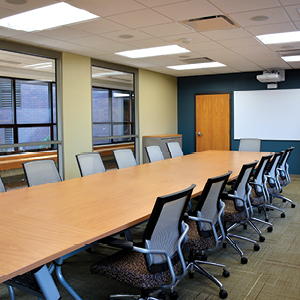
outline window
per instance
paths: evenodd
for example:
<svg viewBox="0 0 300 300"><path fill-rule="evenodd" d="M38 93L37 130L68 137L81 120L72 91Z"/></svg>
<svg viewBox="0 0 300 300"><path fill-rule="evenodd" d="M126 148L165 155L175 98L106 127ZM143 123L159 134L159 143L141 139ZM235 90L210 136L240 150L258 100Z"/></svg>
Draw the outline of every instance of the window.
<svg viewBox="0 0 300 300"><path fill-rule="evenodd" d="M93 86L92 90L93 112L93 146L106 144L128 142L134 142L135 134L135 107L133 87L133 74L96 67L93 67Z"/></svg>
<svg viewBox="0 0 300 300"><path fill-rule="evenodd" d="M56 108L55 83L32 80L5 78L0 78L0 144L13 144L51 141L57 139L56 128ZM51 145L41 144L43 145L34 145L30 146L6 148L0 149L0 152L32 150L49 149L54 149Z"/></svg>

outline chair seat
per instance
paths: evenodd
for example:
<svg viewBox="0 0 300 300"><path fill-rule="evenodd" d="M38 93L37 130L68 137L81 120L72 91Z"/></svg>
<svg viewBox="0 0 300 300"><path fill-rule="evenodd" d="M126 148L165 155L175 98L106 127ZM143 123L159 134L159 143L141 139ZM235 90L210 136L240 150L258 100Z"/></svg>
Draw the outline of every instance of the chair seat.
<svg viewBox="0 0 300 300"><path fill-rule="evenodd" d="M223 200L224 204L225 202L224 218L225 222L227 222L238 223L247 219L247 215L245 211L237 211L235 207L234 202L230 200Z"/></svg>
<svg viewBox="0 0 300 300"><path fill-rule="evenodd" d="M257 206L264 205L265 203L264 195L260 196L257 196L257 195L253 189L251 192L250 201L252 206Z"/></svg>
<svg viewBox="0 0 300 300"><path fill-rule="evenodd" d="M211 236L212 237L203 237L199 235L196 222L192 220L188 220L186 223L188 224L189 228L187 244L188 248L192 250L199 251L210 249L214 248L216 243L215 239Z"/></svg>
<svg viewBox="0 0 300 300"><path fill-rule="evenodd" d="M94 264L91 268L92 274L96 274L105 276L109 278L115 279L128 284L145 289L151 289L165 284L171 281L171 276L169 271L162 272L158 273L151 273L147 268L145 259L143 254L138 252L122 250L103 260L99 262ZM174 268L175 274L180 274L182 271L182 267L179 261Z"/></svg>

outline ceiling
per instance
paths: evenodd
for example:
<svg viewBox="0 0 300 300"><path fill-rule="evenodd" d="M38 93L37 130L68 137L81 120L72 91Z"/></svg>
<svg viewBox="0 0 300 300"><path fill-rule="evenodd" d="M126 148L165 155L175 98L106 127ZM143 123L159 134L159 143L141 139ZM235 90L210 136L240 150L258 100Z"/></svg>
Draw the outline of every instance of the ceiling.
<svg viewBox="0 0 300 300"><path fill-rule="evenodd" d="M149 70L175 76L187 76L257 71L272 69L295 69L300 68L300 62L286 63L280 56L279 51L300 50L300 43L288 44L264 45L257 39L256 35L300 30L300 0L71 0L65 2L98 15L101 18L91 21L65 26L59 28L30 33L8 29L0 26L0 38L7 40L43 47L50 49L74 53L106 61ZM190 53L135 59L127 58L114 54L117 52L152 47L163 46L176 44L190 50ZM0 18L59 2L54 0L0 0ZM183 23L186 20L217 15L225 16L234 22L235 26L224 26L229 29L213 29L207 30L207 26L198 30ZM204 57L225 64L227 67L180 71L167 68L167 66L190 63L185 59L198 59ZM13 59L3 58L0 54L0 61Z"/></svg>

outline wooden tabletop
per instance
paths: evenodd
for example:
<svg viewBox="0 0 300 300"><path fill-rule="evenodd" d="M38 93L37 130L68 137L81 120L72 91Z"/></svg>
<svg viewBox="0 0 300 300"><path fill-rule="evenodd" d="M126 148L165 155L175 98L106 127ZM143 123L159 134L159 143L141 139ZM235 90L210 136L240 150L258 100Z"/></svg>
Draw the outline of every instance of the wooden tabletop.
<svg viewBox="0 0 300 300"><path fill-rule="evenodd" d="M58 258L85 245L104 237L121 231L140 222L148 219L157 197L171 193L185 188L195 183L194 196L201 192L208 178L216 176L232 171L232 177L237 176L243 164L257 160L268 153L258 152L216 151L206 151L189 155L123 169L97 174L56 183L48 184L15 190L0 194L0 254L0 282L1 282Z"/></svg>

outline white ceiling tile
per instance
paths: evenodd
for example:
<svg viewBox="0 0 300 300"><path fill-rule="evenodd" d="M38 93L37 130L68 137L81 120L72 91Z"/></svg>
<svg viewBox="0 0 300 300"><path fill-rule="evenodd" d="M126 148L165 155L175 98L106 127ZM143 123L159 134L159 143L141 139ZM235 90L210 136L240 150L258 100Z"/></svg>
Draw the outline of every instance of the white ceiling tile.
<svg viewBox="0 0 300 300"><path fill-rule="evenodd" d="M221 14L222 12L212 5L207 1L203 0L192 0L190 1L186 1L178 3L161 6L153 8L154 10L171 19L177 21L183 21L189 19L197 18L215 15Z"/></svg>
<svg viewBox="0 0 300 300"><path fill-rule="evenodd" d="M91 48L100 46L105 45L113 44L116 42L103 37L102 37L95 35L90 35L88 36L77 38L67 40L71 43L79 45L85 45Z"/></svg>
<svg viewBox="0 0 300 300"><path fill-rule="evenodd" d="M143 9L145 6L135 1L131 0L108 0L110 1L104 0L71 0L73 1L69 1L69 4L76 6L76 7L84 9L97 15L101 17L102 17L130 12Z"/></svg>
<svg viewBox="0 0 300 300"><path fill-rule="evenodd" d="M144 9L142 10L125 13L118 15L107 17L107 19L131 28L138 28L155 25L160 24L169 23L170 21L169 19L149 9Z"/></svg>
<svg viewBox="0 0 300 300"><path fill-rule="evenodd" d="M251 34L242 28L232 28L234 29L221 30L217 30L205 31L201 32L201 34L213 40L217 41L230 39L234 38L236 39L241 38L245 38L251 36Z"/></svg>
<svg viewBox="0 0 300 300"><path fill-rule="evenodd" d="M153 36L158 37L172 36L175 35L192 33L192 30L191 30L184 26L180 24L172 22L173 23L171 23L156 25L148 27L144 27L140 29L142 31Z"/></svg>
<svg viewBox="0 0 300 300"><path fill-rule="evenodd" d="M252 37L247 37L249 38L230 39L226 40L218 41L218 43L227 48L231 48L232 49L243 46L244 47L248 47L257 46L261 44L257 39Z"/></svg>
<svg viewBox="0 0 300 300"><path fill-rule="evenodd" d="M259 26L255 26L245 27L245 31L246 29L247 31L255 36L265 34L277 33L294 31L296 30L292 22L287 22L289 23L268 24Z"/></svg>
<svg viewBox="0 0 300 300"><path fill-rule="evenodd" d="M127 29L129 30L117 31L112 32L108 33L105 33L100 36L102 36L110 39L113 40L124 43L133 41L144 40L152 38L152 36L151 36L146 33L142 32L139 30ZM123 35L128 36L132 36L132 38L122 38Z"/></svg>
<svg viewBox="0 0 300 300"><path fill-rule="evenodd" d="M176 3L181 2L185 2L190 0L150 0L152 1L146 0L135 0L138 2L148 7L162 6L163 5Z"/></svg>
<svg viewBox="0 0 300 300"><path fill-rule="evenodd" d="M31 0L21 5L11 4L5 1L1 1L0 8L0 12L2 9L6 9L11 11L15 13L12 14L24 12L38 8L54 4L55 4L59 1L53 0L42 0L44 1L38 0Z"/></svg>
<svg viewBox="0 0 300 300"><path fill-rule="evenodd" d="M161 39L171 43L175 43L181 46L185 47L186 45L183 41L182 43L182 39L186 39L190 40L187 45L204 42L210 42L210 39L196 32L190 32L192 33L176 35L161 37Z"/></svg>
<svg viewBox="0 0 300 300"><path fill-rule="evenodd" d="M295 25L298 30L300 30L300 22L294 22Z"/></svg>
<svg viewBox="0 0 300 300"><path fill-rule="evenodd" d="M283 9L281 8L274 8L270 9L267 9L258 11L258 10L251 11L231 14L229 15L235 22L241 26L245 27L248 26L258 26L270 24L282 23L289 22L290 20ZM254 21L250 18L256 17L254 16L268 16L269 18L268 20L264 21Z"/></svg>
<svg viewBox="0 0 300 300"><path fill-rule="evenodd" d="M211 3L215 5L224 12L227 13L242 12L255 10L262 9L277 7L279 7L278 1L274 0L232 0L228 1L220 0L210 0Z"/></svg>
<svg viewBox="0 0 300 300"><path fill-rule="evenodd" d="M48 37L60 40L68 40L76 38L79 38L91 35L91 34L86 32L73 29L66 26L64 26L60 28L46 30L40 31L36 33L37 35L42 36Z"/></svg>
<svg viewBox="0 0 300 300"><path fill-rule="evenodd" d="M133 46L133 47L138 49L145 48L157 47L161 46L165 46L169 44L169 43L160 39L152 38L144 40L130 40L126 41L126 44Z"/></svg>
<svg viewBox="0 0 300 300"><path fill-rule="evenodd" d="M98 34L111 32L115 31L126 30L129 28L126 26L124 26L111 21L103 18L97 18L99 19L92 20L88 22L84 22L72 25L67 26L69 27L78 30L85 31L94 34Z"/></svg>
<svg viewBox="0 0 300 300"><path fill-rule="evenodd" d="M289 16L293 21L300 21L300 14L298 10L299 9L300 11L300 3L297 4L299 5L287 6L285 9Z"/></svg>

